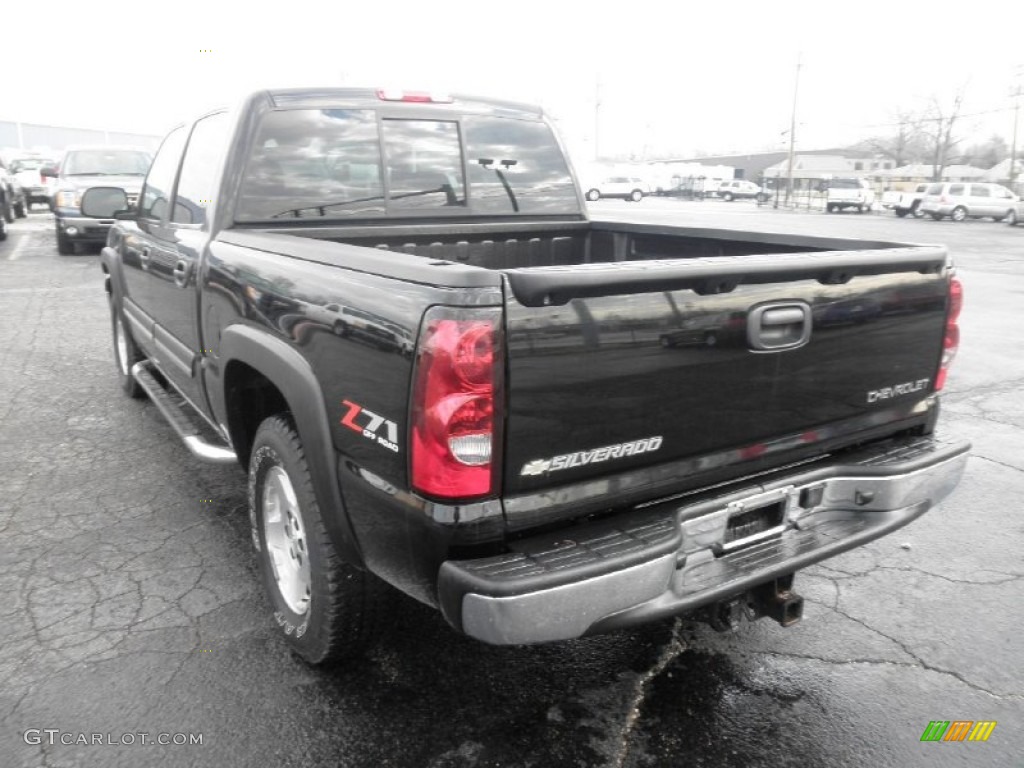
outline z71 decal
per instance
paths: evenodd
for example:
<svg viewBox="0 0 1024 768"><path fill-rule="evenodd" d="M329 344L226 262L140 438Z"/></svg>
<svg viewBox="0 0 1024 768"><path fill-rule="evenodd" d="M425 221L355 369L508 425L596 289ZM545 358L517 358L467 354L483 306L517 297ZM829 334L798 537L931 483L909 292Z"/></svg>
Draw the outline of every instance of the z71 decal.
<svg viewBox="0 0 1024 768"><path fill-rule="evenodd" d="M347 400L341 401L349 410L339 422L343 425L393 452L399 452L397 424L359 405ZM379 433L382 427L386 427L386 436Z"/></svg>

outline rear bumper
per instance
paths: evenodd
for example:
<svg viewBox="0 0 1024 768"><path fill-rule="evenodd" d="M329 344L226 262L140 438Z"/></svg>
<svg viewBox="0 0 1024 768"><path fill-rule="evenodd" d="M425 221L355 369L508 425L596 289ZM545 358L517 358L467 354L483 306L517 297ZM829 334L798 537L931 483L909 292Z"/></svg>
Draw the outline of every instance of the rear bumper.
<svg viewBox="0 0 1024 768"><path fill-rule="evenodd" d="M520 644L564 640L689 612L703 606L743 594L750 589L890 533L917 518L950 493L961 478L970 449L969 443L946 443L931 437L893 439L856 453L814 464L725 495L688 503L677 501L634 511L624 516L516 542L511 553L478 560L444 562L440 570L438 590L442 611L451 624L472 637L493 644ZM751 511L772 509L781 523L746 535L737 518L749 519Z"/></svg>

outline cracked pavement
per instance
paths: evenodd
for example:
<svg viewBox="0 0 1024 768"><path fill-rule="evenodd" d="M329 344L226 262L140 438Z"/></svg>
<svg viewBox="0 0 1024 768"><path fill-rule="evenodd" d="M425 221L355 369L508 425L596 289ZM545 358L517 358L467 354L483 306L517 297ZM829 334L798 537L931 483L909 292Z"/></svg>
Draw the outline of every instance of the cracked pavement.
<svg viewBox="0 0 1024 768"><path fill-rule="evenodd" d="M949 244L966 289L961 348L944 395L942 433L972 440L974 448L963 483L943 505L897 533L798 574L794 588L807 598L804 621L788 630L764 620L724 635L687 619L557 645L495 649L453 634L437 614L408 600L398 601L389 633L364 662L329 671L313 671L291 657L273 630L251 551L241 470L199 464L178 444L151 404L122 397L113 374L109 324L96 252L57 257L50 214L37 211L12 225L0 261L0 590L0 767L17 768L88 766L539 766L1021 766L1024 753L1024 646L1020 618L1024 595L1024 354L1021 296L1024 292L1024 230L983 222L943 222L759 211L755 206L647 201L641 206L602 202L593 212L633 219ZM26 729L55 729L74 734L202 733L197 746L27 744ZM987 744L920 743L929 720L998 720Z"/></svg>

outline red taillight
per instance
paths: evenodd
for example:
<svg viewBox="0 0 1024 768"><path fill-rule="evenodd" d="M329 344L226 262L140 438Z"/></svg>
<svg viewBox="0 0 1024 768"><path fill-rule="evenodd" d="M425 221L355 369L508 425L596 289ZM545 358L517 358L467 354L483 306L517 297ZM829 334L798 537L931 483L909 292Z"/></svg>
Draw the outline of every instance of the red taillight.
<svg viewBox="0 0 1024 768"><path fill-rule="evenodd" d="M963 292L962 285L958 279L952 277L949 286L947 314L943 345L942 356L935 383L935 391L941 391L945 384L949 368L958 350L960 335L958 324L958 319L963 305Z"/></svg>
<svg viewBox="0 0 1024 768"><path fill-rule="evenodd" d="M387 101L398 101L410 103L452 103L452 97L446 94L439 94L427 92L415 91L408 91L384 89L378 89L377 94L379 99Z"/></svg>
<svg viewBox="0 0 1024 768"><path fill-rule="evenodd" d="M427 312L422 326L415 371L410 441L412 486L418 493L447 500L481 497L495 493L498 486L498 450L501 424L500 393L502 358L500 339L501 308L463 309L436 307Z"/></svg>

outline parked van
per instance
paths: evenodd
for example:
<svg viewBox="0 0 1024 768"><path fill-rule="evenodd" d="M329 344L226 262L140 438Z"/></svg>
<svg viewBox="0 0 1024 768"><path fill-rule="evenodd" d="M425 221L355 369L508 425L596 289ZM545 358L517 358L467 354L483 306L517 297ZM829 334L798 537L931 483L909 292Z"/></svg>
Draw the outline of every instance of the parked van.
<svg viewBox="0 0 1024 768"><path fill-rule="evenodd" d="M940 220L947 216L956 221L962 221L968 218L990 217L1000 222L1016 210L1017 196L1006 187L993 183L936 182L930 185L927 190L920 206L921 211L936 220Z"/></svg>

